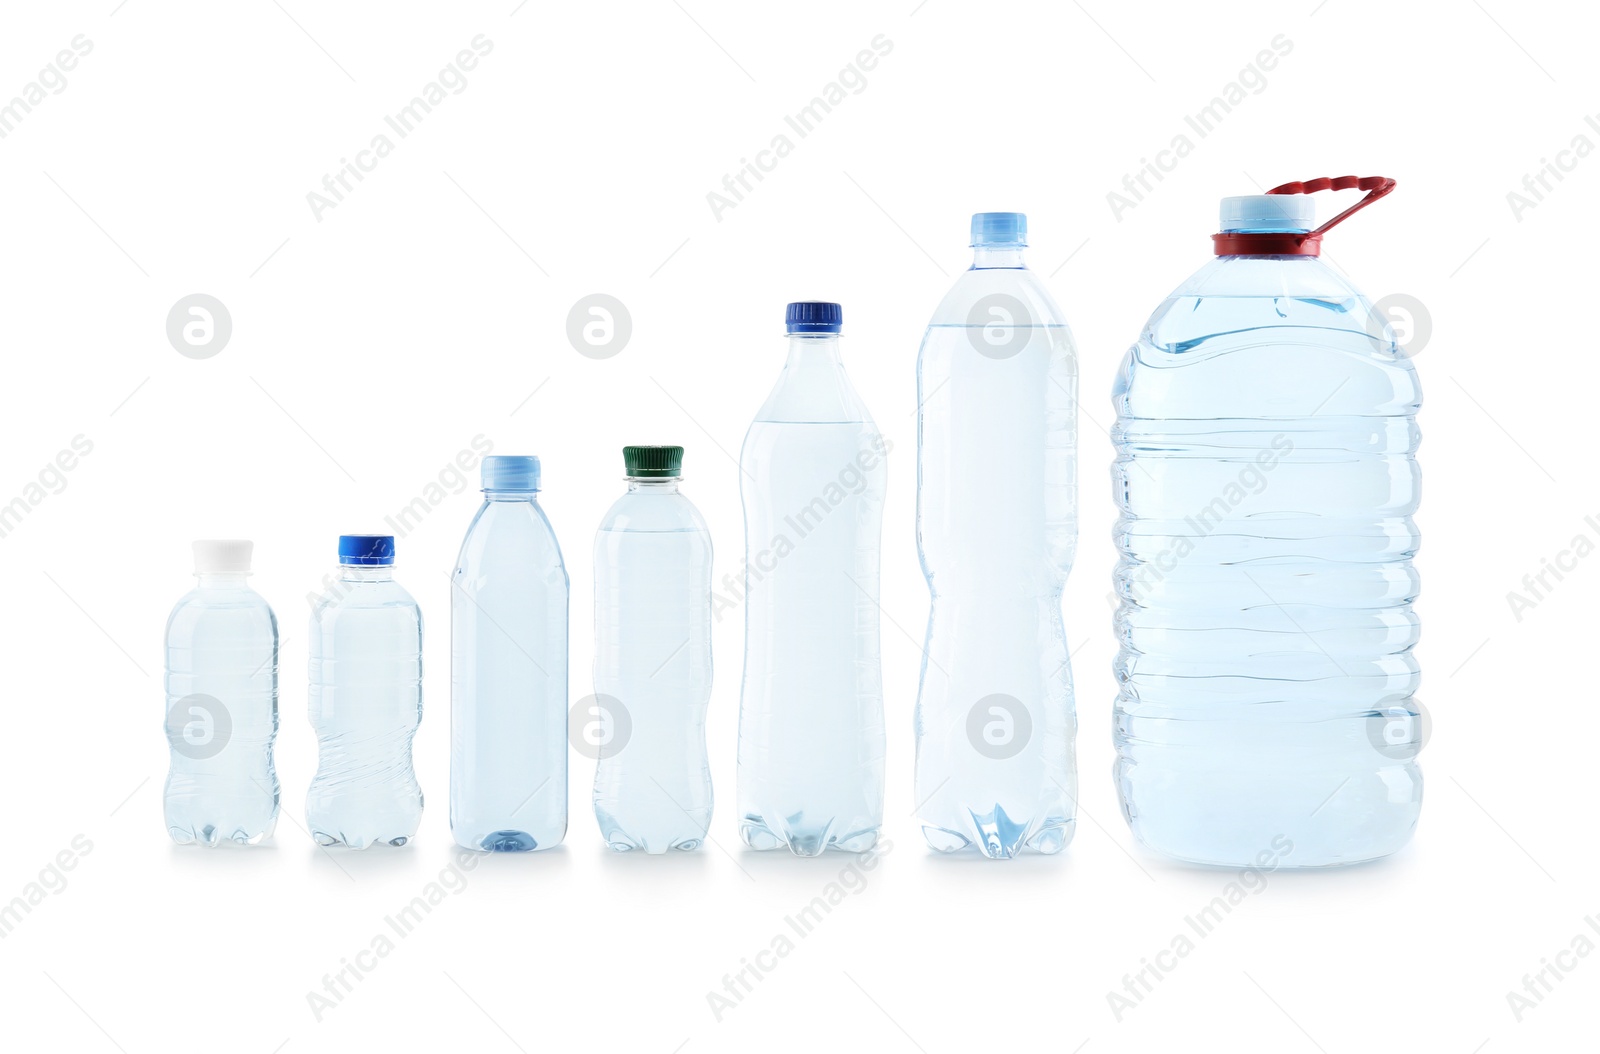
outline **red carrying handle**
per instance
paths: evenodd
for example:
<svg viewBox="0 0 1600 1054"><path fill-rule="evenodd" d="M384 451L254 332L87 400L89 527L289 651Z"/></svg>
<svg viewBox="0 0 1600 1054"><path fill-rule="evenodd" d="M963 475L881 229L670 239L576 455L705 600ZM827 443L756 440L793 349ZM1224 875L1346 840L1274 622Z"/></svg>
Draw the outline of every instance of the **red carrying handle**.
<svg viewBox="0 0 1600 1054"><path fill-rule="evenodd" d="M1361 200L1310 232L1224 232L1213 235L1216 255L1319 255L1323 235L1353 214L1393 191L1397 185L1395 179L1378 176L1368 177L1342 176L1338 177L1321 177L1308 181L1287 183L1269 190L1267 194L1309 194L1327 190L1359 189L1368 192Z"/></svg>

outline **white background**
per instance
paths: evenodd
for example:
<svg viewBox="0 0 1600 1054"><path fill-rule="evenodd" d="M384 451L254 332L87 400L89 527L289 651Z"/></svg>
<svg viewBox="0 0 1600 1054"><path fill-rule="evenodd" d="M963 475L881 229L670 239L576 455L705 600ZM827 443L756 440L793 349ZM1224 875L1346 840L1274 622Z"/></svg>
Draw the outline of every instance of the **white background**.
<svg viewBox="0 0 1600 1054"><path fill-rule="evenodd" d="M1599 161L1577 158L1541 204L1514 214L1506 194L1580 135L1599 144L1593 20L1573 5L1354 2L754 5L694 0L612 5L213 3L14 5L0 31L0 101L19 91L81 33L93 49L0 143L0 346L5 354L0 504L20 495L78 434L94 447L0 544L7 696L0 746L0 902L22 894L78 835L93 847L0 942L0 1023L7 1049L163 1051L442 1050L977 1050L1571 1050L1592 1048L1600 956L1583 957L1519 1023L1506 994L1570 946L1600 902L1591 810L1596 719L1589 665L1599 560L1582 561L1518 620L1506 595L1585 533L1600 504L1578 423L1592 416L1597 372L1587 316ZM683 443L687 491L712 525L718 578L740 566L736 449L783 361L782 305L806 297L844 303L846 366L892 443L883 579L890 853L852 895L719 1022L706 1001L849 861L742 852L731 819L741 619L718 624L709 736L718 807L707 849L678 859L622 859L604 850L587 803L590 763L574 757L570 835L558 851L486 861L319 1022L306 998L449 865L447 572L479 496L454 492L399 544L399 573L427 619L425 708L415 759L429 807L412 849L332 856L313 847L300 825L315 756L305 712L305 596L333 566L337 533L379 529L481 433L499 453L537 453L572 580L572 694L590 689L591 533L619 490L624 442ZM1397 177L1399 191L1329 236L1327 254L1373 297L1402 292L1427 305L1433 332L1416 360L1423 379L1422 696L1436 721L1418 834L1395 859L1343 872L1274 875L1118 1022L1106 1000L1236 876L1168 865L1134 848L1112 793L1108 390L1119 358L1163 295L1208 259L1218 197L1344 172ZM1035 264L1069 315L1081 354L1082 545L1065 601L1080 711L1081 831L1065 855L1001 863L932 857L911 824L911 718L927 600L914 545L915 354L924 322L967 257L970 212L1025 209ZM161 636L169 607L189 586L191 539L253 537L258 588L282 620L281 816L273 845L248 852L176 849L162 830ZM342 203L315 218L306 198L481 33L494 50ZM706 198L881 33L893 50L738 206L715 217ZM1293 49L1159 185L1118 218L1106 198L1282 33ZM173 303L199 291L226 303L234 332L214 358L182 358L164 333ZM634 328L622 353L598 362L568 344L568 309L595 291L622 299Z"/></svg>

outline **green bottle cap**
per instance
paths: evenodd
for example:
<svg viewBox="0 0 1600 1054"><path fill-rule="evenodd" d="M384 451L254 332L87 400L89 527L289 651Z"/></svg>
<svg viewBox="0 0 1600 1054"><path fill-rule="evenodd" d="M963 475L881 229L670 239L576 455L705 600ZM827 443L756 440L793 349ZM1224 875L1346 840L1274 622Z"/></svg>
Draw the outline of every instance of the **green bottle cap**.
<svg viewBox="0 0 1600 1054"><path fill-rule="evenodd" d="M624 446L623 451L627 477L650 478L677 477L681 474L683 446Z"/></svg>

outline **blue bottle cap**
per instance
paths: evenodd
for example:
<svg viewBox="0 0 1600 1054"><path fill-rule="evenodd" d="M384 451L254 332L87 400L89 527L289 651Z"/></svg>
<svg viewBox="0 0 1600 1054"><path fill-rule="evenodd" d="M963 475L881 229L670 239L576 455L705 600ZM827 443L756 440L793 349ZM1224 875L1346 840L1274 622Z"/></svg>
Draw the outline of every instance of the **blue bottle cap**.
<svg viewBox="0 0 1600 1054"><path fill-rule="evenodd" d="M1227 232L1305 232L1311 229L1314 216L1314 203L1310 196L1298 194L1252 195L1225 197L1221 199L1220 214L1220 230Z"/></svg>
<svg viewBox="0 0 1600 1054"><path fill-rule="evenodd" d="M537 492L540 488L541 473L539 459L535 456L513 456L491 455L482 459L482 491L521 492Z"/></svg>
<svg viewBox="0 0 1600 1054"><path fill-rule="evenodd" d="M795 302L787 304L785 318L787 333L839 333L842 327L842 309L839 304L828 302Z"/></svg>
<svg viewBox="0 0 1600 1054"><path fill-rule="evenodd" d="M985 212L972 215L971 223L971 246L977 248L1020 248L1027 246L1027 223L1025 214L1018 212Z"/></svg>
<svg viewBox="0 0 1600 1054"><path fill-rule="evenodd" d="M389 535L341 535L339 539L339 556L341 565L392 565L394 560L394 537Z"/></svg>

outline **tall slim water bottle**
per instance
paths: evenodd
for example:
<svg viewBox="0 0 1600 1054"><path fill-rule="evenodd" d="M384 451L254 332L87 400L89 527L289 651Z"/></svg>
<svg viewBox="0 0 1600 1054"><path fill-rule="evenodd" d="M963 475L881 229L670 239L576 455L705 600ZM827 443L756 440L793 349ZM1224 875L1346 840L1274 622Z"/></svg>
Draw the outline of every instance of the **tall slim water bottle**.
<svg viewBox="0 0 1600 1054"><path fill-rule="evenodd" d="M541 482L537 457L489 456L482 462L483 503L467 532L452 578L452 711L450 824L455 841L466 848L487 851L528 851L554 847L564 838L567 822L567 651L569 583L555 535L536 498Z"/></svg>
<svg viewBox="0 0 1600 1054"><path fill-rule="evenodd" d="M623 449L628 492L610 507L597 533L594 550L595 705L602 726L593 744L598 761L592 802L602 835L611 849L655 854L700 847L712 814L712 789L705 739L705 716L711 690L711 539L705 523L695 506L678 490L684 449L677 446L628 446Z"/></svg>
<svg viewBox="0 0 1600 1054"><path fill-rule="evenodd" d="M412 767L412 744L422 713L422 623L418 605L393 577L394 538L386 535L346 535L339 537L339 573L312 609L309 638L309 714L319 744L319 765L307 797L307 827L318 845L363 848L373 844L404 845L414 837L423 811L423 796Z"/></svg>
<svg viewBox="0 0 1600 1054"><path fill-rule="evenodd" d="M860 852L875 846L882 821L885 744L878 607L881 527L888 447L843 369L839 354L840 306L832 303L803 302L787 305L788 358L782 373L746 435L740 460L745 526L746 651L739 726L738 799L740 838L755 850L785 847L798 856L815 856L828 849Z"/></svg>
<svg viewBox="0 0 1600 1054"><path fill-rule="evenodd" d="M271 836L278 813L279 786L272 759L277 726L277 621L268 603L247 585L254 543L242 540L207 540L193 543L197 586L178 602L167 621L165 644L166 731L172 761L164 793L165 822L171 837L179 843L254 845Z"/></svg>
<svg viewBox="0 0 1600 1054"><path fill-rule="evenodd" d="M1156 310L1124 360L1114 391L1118 546L1116 777L1124 814L1141 843L1172 858L1218 865L1326 866L1374 859L1397 851L1410 837L1421 806L1421 712L1417 703L1416 530L1420 389L1412 363L1364 296L1317 256L1324 232L1395 186L1385 177L1342 177L1283 185L1266 195L1224 198L1215 259L1190 277ZM1313 231L1310 191L1360 188L1363 200Z"/></svg>
<svg viewBox="0 0 1600 1054"><path fill-rule="evenodd" d="M1061 605L1077 537L1076 442L1077 357L1070 331L1043 284L1025 265L1026 217L1019 213L981 213L972 217L973 263L940 303L925 334L918 361L919 438L918 544L932 599L916 716L916 815L929 846L945 853L973 847L985 857L1005 860L1026 849L1055 854L1075 833L1075 707Z"/></svg>

